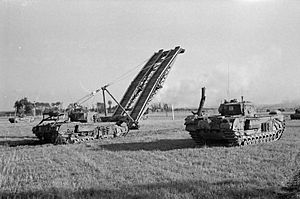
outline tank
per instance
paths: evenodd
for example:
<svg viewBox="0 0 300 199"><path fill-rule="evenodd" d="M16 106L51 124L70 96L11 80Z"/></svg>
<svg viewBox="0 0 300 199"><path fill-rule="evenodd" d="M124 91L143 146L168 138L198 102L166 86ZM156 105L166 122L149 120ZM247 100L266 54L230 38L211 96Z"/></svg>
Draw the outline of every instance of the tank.
<svg viewBox="0 0 300 199"><path fill-rule="evenodd" d="M48 112L43 114L43 118L40 123L33 127L32 131L37 137L41 142L46 143L59 144L76 143L95 139L110 138L126 135L128 131L127 123L122 121L114 122L96 122L88 121L87 112L78 109L69 112L68 115L58 112Z"/></svg>
<svg viewBox="0 0 300 199"><path fill-rule="evenodd" d="M242 146L279 140L284 132L285 126L284 118L280 111L275 111L271 112L267 115L256 114L255 106L251 102L243 100L239 101L235 99L221 103L218 109L219 115L203 116L201 113L205 98L204 92L202 90L202 99L198 111L192 115L185 117L185 128L190 134L193 140L199 145L212 144L216 143L228 146Z"/></svg>
<svg viewBox="0 0 300 199"><path fill-rule="evenodd" d="M11 117L8 119L10 123L18 123L22 122L23 124L23 122L28 123L32 122L36 119L32 116L22 116L24 117L18 116L14 116L16 117Z"/></svg>
<svg viewBox="0 0 300 199"><path fill-rule="evenodd" d="M291 120L296 120L300 119L300 108L299 108L295 110L295 113L290 115Z"/></svg>
<svg viewBox="0 0 300 199"><path fill-rule="evenodd" d="M74 103L69 105L69 109L67 119L65 119L64 114L56 112L45 113L41 122L33 128L33 132L41 141L52 143L72 143L92 139L97 139L107 137L115 137L128 134L128 129L138 129L139 127L138 123L147 109L150 102L164 83L172 67L177 56L185 52L179 45L173 49L166 51L162 49L154 53L150 59L148 60L129 86L120 102L117 101L113 95L109 92L107 88L111 83L99 88L78 100ZM95 114L92 118L88 116L88 111L80 106L102 90L104 111L105 117ZM107 93L118 105L112 116L107 116L105 94ZM89 121L89 117L90 118L94 121Z"/></svg>

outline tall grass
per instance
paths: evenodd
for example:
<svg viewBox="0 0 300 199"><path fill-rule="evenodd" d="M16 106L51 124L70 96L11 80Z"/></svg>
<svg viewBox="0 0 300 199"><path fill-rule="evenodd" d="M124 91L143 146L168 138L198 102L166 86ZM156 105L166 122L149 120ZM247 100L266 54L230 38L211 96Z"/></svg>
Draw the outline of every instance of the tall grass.
<svg viewBox="0 0 300 199"><path fill-rule="evenodd" d="M132 131L125 137L113 139L97 140L87 143L68 145L63 145L39 144L32 134L31 129L32 124L17 125L0 123L0 196L4 198L258 198L295 197L297 193L291 194L281 190L293 176L297 170L295 159L300 150L300 121L287 121L287 128L281 140L274 142L251 146L230 148L221 146L207 147L198 147L191 139L188 132L184 131L183 118L177 118L173 122L170 118L150 119L141 122L141 130Z"/></svg>

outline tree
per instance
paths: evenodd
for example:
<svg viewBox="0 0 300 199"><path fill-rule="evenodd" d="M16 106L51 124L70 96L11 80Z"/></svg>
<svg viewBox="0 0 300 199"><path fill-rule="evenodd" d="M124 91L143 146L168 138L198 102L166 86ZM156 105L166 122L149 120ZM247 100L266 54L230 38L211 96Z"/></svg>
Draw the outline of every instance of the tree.
<svg viewBox="0 0 300 199"><path fill-rule="evenodd" d="M112 109L111 104L112 106L112 101L110 100L108 100L108 106L109 104L108 110L109 114L111 111L111 107Z"/></svg>
<svg viewBox="0 0 300 199"><path fill-rule="evenodd" d="M58 101L58 102L51 103L52 110L53 109L55 109L61 111L62 109L62 105L63 103Z"/></svg>
<svg viewBox="0 0 300 199"><path fill-rule="evenodd" d="M98 102L96 104L97 108L97 112L100 113L104 112L104 103Z"/></svg>
<svg viewBox="0 0 300 199"><path fill-rule="evenodd" d="M163 109L166 113L166 117L167 115L168 117L169 105L166 103L163 104Z"/></svg>
<svg viewBox="0 0 300 199"><path fill-rule="evenodd" d="M29 101L28 101L27 97L24 97L24 98L20 100L15 102L14 107L16 110L16 112L18 115L31 114L34 107L33 103L32 103Z"/></svg>
<svg viewBox="0 0 300 199"><path fill-rule="evenodd" d="M166 111L166 112L170 110L170 106L166 103L164 103L163 106L164 111Z"/></svg>
<svg viewBox="0 0 300 199"><path fill-rule="evenodd" d="M39 108L50 108L50 104L49 103L41 102L35 102L35 106Z"/></svg>
<svg viewBox="0 0 300 199"><path fill-rule="evenodd" d="M24 105L20 102L22 101L16 101L14 105L15 111L16 109L16 114L19 115L24 115L25 110Z"/></svg>
<svg viewBox="0 0 300 199"><path fill-rule="evenodd" d="M150 109L154 112L161 112L165 110L163 108L161 102L157 102L159 103L154 103L150 105Z"/></svg>

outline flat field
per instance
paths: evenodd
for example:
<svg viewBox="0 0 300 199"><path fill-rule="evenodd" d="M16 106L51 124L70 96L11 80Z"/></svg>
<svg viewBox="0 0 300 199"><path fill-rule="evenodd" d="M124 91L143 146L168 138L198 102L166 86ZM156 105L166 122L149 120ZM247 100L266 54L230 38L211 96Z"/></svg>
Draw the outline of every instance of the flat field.
<svg viewBox="0 0 300 199"><path fill-rule="evenodd" d="M32 126L38 122L10 124L6 118L0 120L0 198L6 198L213 198L299 198L299 193L282 190L299 170L298 158L300 149L300 121L286 121L286 130L283 136L279 141L268 143L242 147L204 146L198 148L184 129L184 118L185 114L176 114L175 120L164 114L149 115L149 119L141 121L141 130L131 131L127 136L113 139L95 140L88 143L65 145L40 144L31 132Z"/></svg>

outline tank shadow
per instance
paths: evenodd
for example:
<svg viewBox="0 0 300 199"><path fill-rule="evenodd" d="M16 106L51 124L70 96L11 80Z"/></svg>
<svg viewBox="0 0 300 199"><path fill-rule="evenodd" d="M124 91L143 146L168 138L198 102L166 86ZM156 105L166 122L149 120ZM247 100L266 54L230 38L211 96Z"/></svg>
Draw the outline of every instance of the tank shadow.
<svg viewBox="0 0 300 199"><path fill-rule="evenodd" d="M229 145L231 144L225 141L219 140L214 140L212 141L208 141L204 144L198 146L203 147L210 147L208 148L217 147L232 147L232 145Z"/></svg>
<svg viewBox="0 0 300 199"><path fill-rule="evenodd" d="M243 187L243 182L236 181L232 181L231 186L226 186L215 185L202 180L188 180L186 181L173 181L165 183L156 183L122 186L117 189L108 189L97 187L84 189L84 188L77 190L65 189L52 187L45 190L38 190L14 193L6 192L0 192L0 197L5 198L77 198L147 198L170 198L174 197L197 198L206 198L210 199L214 198L231 198L235 199L242 198L277 198L277 193L271 189L263 189L247 187Z"/></svg>
<svg viewBox="0 0 300 199"><path fill-rule="evenodd" d="M104 144L94 145L94 147L90 150L103 150L103 149L111 151L140 151L138 150L152 151L157 150L162 151L166 151L180 149L193 148L210 147L221 146L219 145L198 145L191 139L163 139L159 140L150 142L136 142L124 143Z"/></svg>
<svg viewBox="0 0 300 199"><path fill-rule="evenodd" d="M4 139L10 138L14 139L21 138L21 139L28 138L37 138L34 136L0 136L0 140L1 139L5 138Z"/></svg>
<svg viewBox="0 0 300 199"><path fill-rule="evenodd" d="M12 137L5 137L6 139L2 139L0 141L0 146L14 147L21 146L33 146L40 145L44 144L36 138L34 137L26 136L22 137L20 136L14 137L10 136ZM10 138L11 139L8 139L6 138Z"/></svg>

